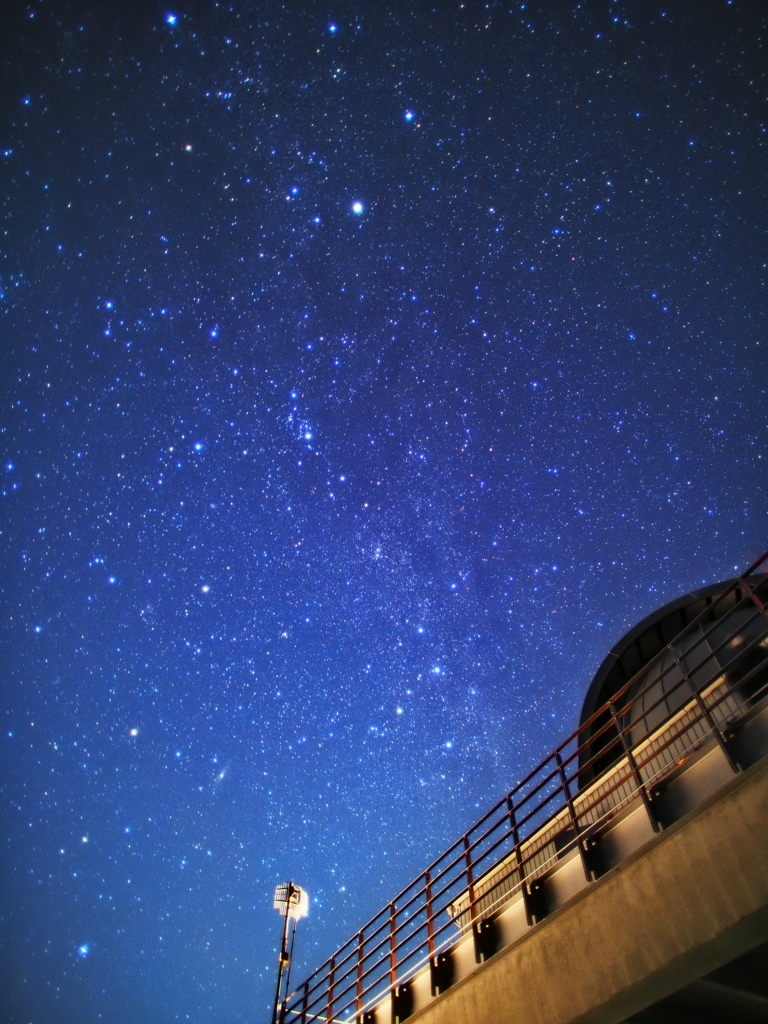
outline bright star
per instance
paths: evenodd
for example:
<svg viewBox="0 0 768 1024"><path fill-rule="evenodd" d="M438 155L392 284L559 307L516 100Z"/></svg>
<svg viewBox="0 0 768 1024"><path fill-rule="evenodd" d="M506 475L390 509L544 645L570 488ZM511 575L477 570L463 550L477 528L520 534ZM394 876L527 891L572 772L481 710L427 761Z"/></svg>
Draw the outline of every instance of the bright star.
<svg viewBox="0 0 768 1024"><path fill-rule="evenodd" d="M166 23L171 26L176 25L177 21L177 15L170 13L166 15Z"/></svg>
<svg viewBox="0 0 768 1024"><path fill-rule="evenodd" d="M405 120L409 122L413 120L415 116L414 112L410 110L407 110L404 115Z"/></svg>
<svg viewBox="0 0 768 1024"><path fill-rule="evenodd" d="M363 203L359 201L354 201L351 207L352 212L357 216L361 215L364 211L364 207Z"/></svg>
<svg viewBox="0 0 768 1024"><path fill-rule="evenodd" d="M78 956L82 958L87 957L89 953L89 944L83 944L78 947Z"/></svg>

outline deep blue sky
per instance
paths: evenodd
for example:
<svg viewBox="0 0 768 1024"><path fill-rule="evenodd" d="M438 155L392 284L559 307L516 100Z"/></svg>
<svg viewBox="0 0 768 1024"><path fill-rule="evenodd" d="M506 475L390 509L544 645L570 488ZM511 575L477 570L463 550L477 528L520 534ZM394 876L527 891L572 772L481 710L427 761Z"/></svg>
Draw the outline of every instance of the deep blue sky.
<svg viewBox="0 0 768 1024"><path fill-rule="evenodd" d="M6 3L0 16L2 227L0 270L2 705L2 899L0 1017L9 1024L256 1024L269 1018L279 928L272 888L290 878L309 889L312 913L301 925L295 980L325 957L576 725L582 695L605 653L635 621L669 598L741 571L766 545L768 430L766 334L767 28L763 2L580 2L128 4Z"/></svg>

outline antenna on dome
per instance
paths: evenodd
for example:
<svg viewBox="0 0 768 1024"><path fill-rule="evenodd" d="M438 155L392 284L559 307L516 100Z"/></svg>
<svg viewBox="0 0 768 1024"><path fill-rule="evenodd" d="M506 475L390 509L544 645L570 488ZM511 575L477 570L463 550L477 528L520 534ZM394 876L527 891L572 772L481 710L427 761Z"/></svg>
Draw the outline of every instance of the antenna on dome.
<svg viewBox="0 0 768 1024"><path fill-rule="evenodd" d="M288 994L291 962L295 940L297 921L308 913L308 897L306 891L290 882L276 886L273 907L283 915L282 937L279 958L277 984L272 1019L272 1024L282 1024L285 1014L285 1004ZM289 953L288 947L289 921L293 921ZM283 987L283 975L287 966L285 989L281 998L281 991Z"/></svg>

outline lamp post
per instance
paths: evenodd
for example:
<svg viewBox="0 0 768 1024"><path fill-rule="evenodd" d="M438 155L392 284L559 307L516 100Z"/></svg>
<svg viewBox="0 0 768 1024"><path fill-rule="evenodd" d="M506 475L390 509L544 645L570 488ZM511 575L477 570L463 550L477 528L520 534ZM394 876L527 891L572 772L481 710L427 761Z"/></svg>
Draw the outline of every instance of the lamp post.
<svg viewBox="0 0 768 1024"><path fill-rule="evenodd" d="M276 887L273 906L283 915L283 925L278 967L278 973L272 1019L272 1024L282 1024L287 996L290 976L290 966L295 938L297 920L308 913L308 894L298 886L290 882ZM286 975L285 992L281 1001L283 973L287 966L288 970ZM289 919L293 921L290 948L290 954L288 948Z"/></svg>

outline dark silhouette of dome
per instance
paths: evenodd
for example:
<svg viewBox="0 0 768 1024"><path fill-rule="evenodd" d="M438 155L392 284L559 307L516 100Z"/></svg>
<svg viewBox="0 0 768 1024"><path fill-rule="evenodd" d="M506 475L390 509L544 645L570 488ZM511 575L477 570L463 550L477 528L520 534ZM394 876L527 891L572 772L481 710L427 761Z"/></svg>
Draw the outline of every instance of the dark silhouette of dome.
<svg viewBox="0 0 768 1024"><path fill-rule="evenodd" d="M706 695L727 683L730 694L716 705L717 725L726 726L730 716L768 681L768 646L756 642L764 629L764 614L756 603L745 604L746 589L735 580L728 580L685 595L654 611L625 635L606 656L586 693L579 725L585 729L580 764L582 785L611 765L623 753L611 712L603 707L612 699L615 718L626 731L630 746L650 733L690 700L695 688ZM750 576L748 580L760 602L768 604L768 575Z"/></svg>

